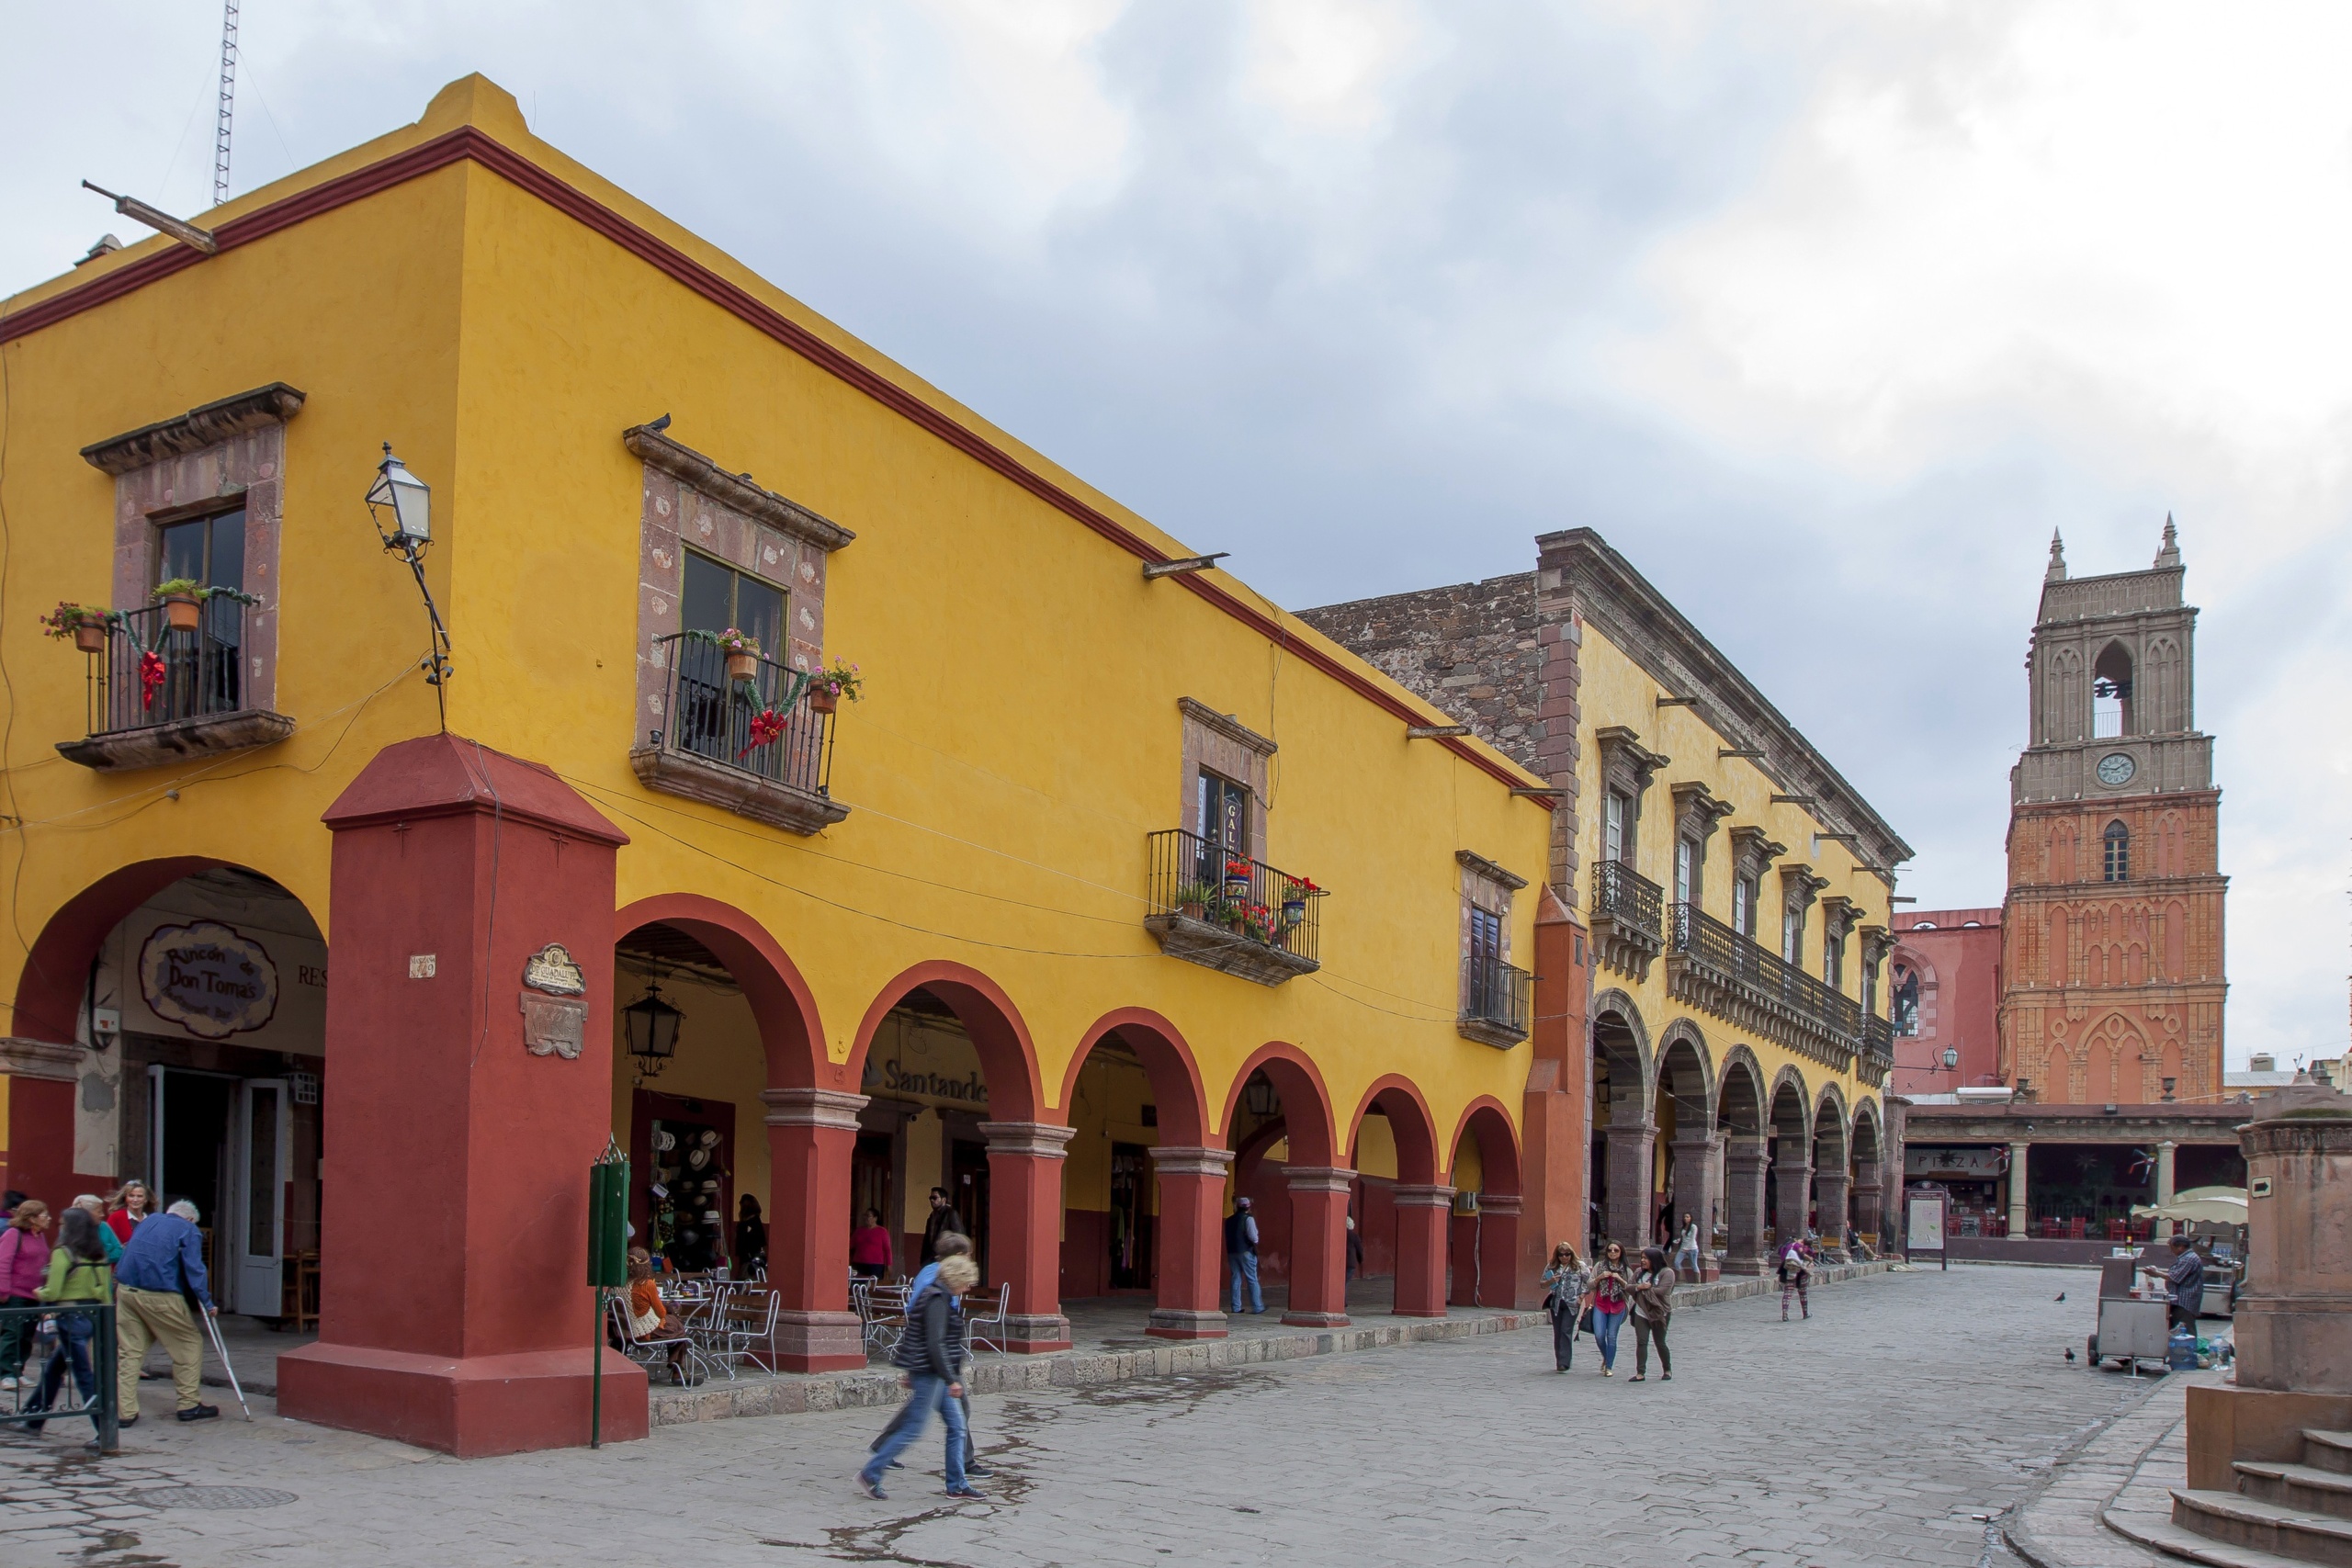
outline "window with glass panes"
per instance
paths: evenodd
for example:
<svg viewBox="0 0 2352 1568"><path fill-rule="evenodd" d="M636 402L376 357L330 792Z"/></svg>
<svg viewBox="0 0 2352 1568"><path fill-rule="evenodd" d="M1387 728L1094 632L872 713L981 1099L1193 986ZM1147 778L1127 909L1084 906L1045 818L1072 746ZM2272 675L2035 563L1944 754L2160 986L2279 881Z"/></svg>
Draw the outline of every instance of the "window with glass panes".
<svg viewBox="0 0 2352 1568"><path fill-rule="evenodd" d="M1245 859L1250 858L1252 845L1250 815L1251 796L1248 786L1204 769L1198 775L1200 831L1203 839L1213 852Z"/></svg>
<svg viewBox="0 0 2352 1568"><path fill-rule="evenodd" d="M681 630L719 632L734 628L756 640L763 657L784 663L786 593L781 587L708 557L689 551L685 554L681 607Z"/></svg>
<svg viewBox="0 0 2352 1568"><path fill-rule="evenodd" d="M2119 819L2108 825L2103 837L2103 880L2112 883L2128 881L2130 874L2130 836L2128 828Z"/></svg>
<svg viewBox="0 0 2352 1568"><path fill-rule="evenodd" d="M1621 792L1610 790L1604 796L1604 832L1603 859L1631 865L1634 857L1634 805L1631 798Z"/></svg>
<svg viewBox="0 0 2352 1568"><path fill-rule="evenodd" d="M1781 957L1791 964L1797 964L1801 960L1804 912L1801 907L1792 902L1784 905Z"/></svg>
<svg viewBox="0 0 2352 1568"><path fill-rule="evenodd" d="M1833 988L1842 989L1842 978L1845 941L1843 935L1831 931L1825 934L1823 978Z"/></svg>
<svg viewBox="0 0 2352 1568"><path fill-rule="evenodd" d="M1742 875L1736 879L1733 907L1733 929L1740 935L1753 940L1755 933L1755 916L1758 888L1757 878Z"/></svg>
<svg viewBox="0 0 2352 1568"><path fill-rule="evenodd" d="M1702 894L1701 883L1702 848L1697 841L1688 838L1681 838L1677 840L1674 874L1674 902L1693 906L1701 901Z"/></svg>

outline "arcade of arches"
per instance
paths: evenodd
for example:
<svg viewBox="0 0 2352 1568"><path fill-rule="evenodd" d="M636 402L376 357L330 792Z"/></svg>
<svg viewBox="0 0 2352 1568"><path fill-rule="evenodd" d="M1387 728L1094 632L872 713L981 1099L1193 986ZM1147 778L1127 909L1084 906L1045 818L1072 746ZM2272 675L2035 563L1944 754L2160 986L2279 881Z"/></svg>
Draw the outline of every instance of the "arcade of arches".
<svg viewBox="0 0 2352 1568"><path fill-rule="evenodd" d="M1774 1245L1795 1234L1816 1235L1833 1256L1843 1256L1851 1240L1876 1247L1885 1215L1888 1150L1878 1099L1864 1094L1849 1105L1847 1087L1827 1071L1790 1062L1770 1074L1753 1045L1713 1046L1692 1021L1677 1018L1653 1043L1631 998L1612 990L1595 998L1591 1023L1593 1103L1590 1151L1589 1233L1594 1244L1618 1239L1632 1252L1653 1244L1672 1251L1687 1220L1696 1221L1704 1277L1764 1271Z"/></svg>

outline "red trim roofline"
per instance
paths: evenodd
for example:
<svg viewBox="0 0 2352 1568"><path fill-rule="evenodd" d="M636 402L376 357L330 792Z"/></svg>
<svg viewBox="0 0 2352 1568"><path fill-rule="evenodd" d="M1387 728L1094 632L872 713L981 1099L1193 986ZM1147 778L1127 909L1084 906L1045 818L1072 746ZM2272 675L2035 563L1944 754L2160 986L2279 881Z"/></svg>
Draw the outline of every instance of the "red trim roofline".
<svg viewBox="0 0 2352 1568"><path fill-rule="evenodd" d="M461 161L471 161L573 219L781 344L1145 562L1170 558L1129 528L714 271L470 125L224 222L213 231L223 253ZM208 260L190 247L175 245L0 319L0 344L56 324ZM1182 574L1175 582L1408 726L1452 721L1420 712L1353 668L1293 636L1288 628L1198 574ZM1529 780L1457 738L1439 738L1439 744L1507 787L1526 787Z"/></svg>

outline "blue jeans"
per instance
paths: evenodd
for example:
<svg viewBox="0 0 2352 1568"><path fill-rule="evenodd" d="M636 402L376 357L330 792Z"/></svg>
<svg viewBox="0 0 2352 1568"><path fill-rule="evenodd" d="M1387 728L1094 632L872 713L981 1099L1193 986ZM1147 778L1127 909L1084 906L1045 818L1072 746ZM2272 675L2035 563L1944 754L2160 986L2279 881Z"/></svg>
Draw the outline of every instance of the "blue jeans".
<svg viewBox="0 0 2352 1568"><path fill-rule="evenodd" d="M1676 1254L1672 1265L1682 1283L1695 1283L1700 1281L1702 1267L1699 1250L1695 1247L1685 1249Z"/></svg>
<svg viewBox="0 0 2352 1568"><path fill-rule="evenodd" d="M923 1373L915 1373L906 1419L898 1424L861 1472L861 1479L876 1484L893 1461L923 1433L934 1410L943 1414L946 1429L944 1476L948 1492L962 1491L967 1484L965 1471L966 1424L962 1403L947 1395L949 1381Z"/></svg>
<svg viewBox="0 0 2352 1568"><path fill-rule="evenodd" d="M30 1412L51 1410L62 1387L69 1365L81 1403L88 1406L94 1427L98 1424L97 1392L88 1347L96 1328L92 1312L62 1305L57 1312L59 1337L58 1346L42 1373L38 1390L24 1408ZM27 1430L39 1433L44 1423L28 1422ZM83 1414L79 1409L69 1414Z"/></svg>
<svg viewBox="0 0 2352 1568"><path fill-rule="evenodd" d="M1256 1253L1232 1253L1227 1255L1232 1314L1238 1314L1243 1311L1244 1284L1246 1280L1250 1312L1262 1314L1264 1307L1259 1279L1259 1260Z"/></svg>
<svg viewBox="0 0 2352 1568"><path fill-rule="evenodd" d="M1607 1312L1596 1306L1593 1311L1594 1337L1605 1368L1612 1368L1617 1352L1620 1331L1628 1315L1628 1311Z"/></svg>

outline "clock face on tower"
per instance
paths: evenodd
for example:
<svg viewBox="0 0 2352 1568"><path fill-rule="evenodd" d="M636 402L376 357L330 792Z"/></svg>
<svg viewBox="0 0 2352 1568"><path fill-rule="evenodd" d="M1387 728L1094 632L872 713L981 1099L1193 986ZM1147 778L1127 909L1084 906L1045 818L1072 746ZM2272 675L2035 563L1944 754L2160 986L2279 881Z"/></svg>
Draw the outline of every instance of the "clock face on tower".
<svg viewBox="0 0 2352 1568"><path fill-rule="evenodd" d="M2130 783L2136 772L2136 764L2130 755L2119 751L2103 756L2098 762L2096 772L2099 782L2110 787L2117 787Z"/></svg>

